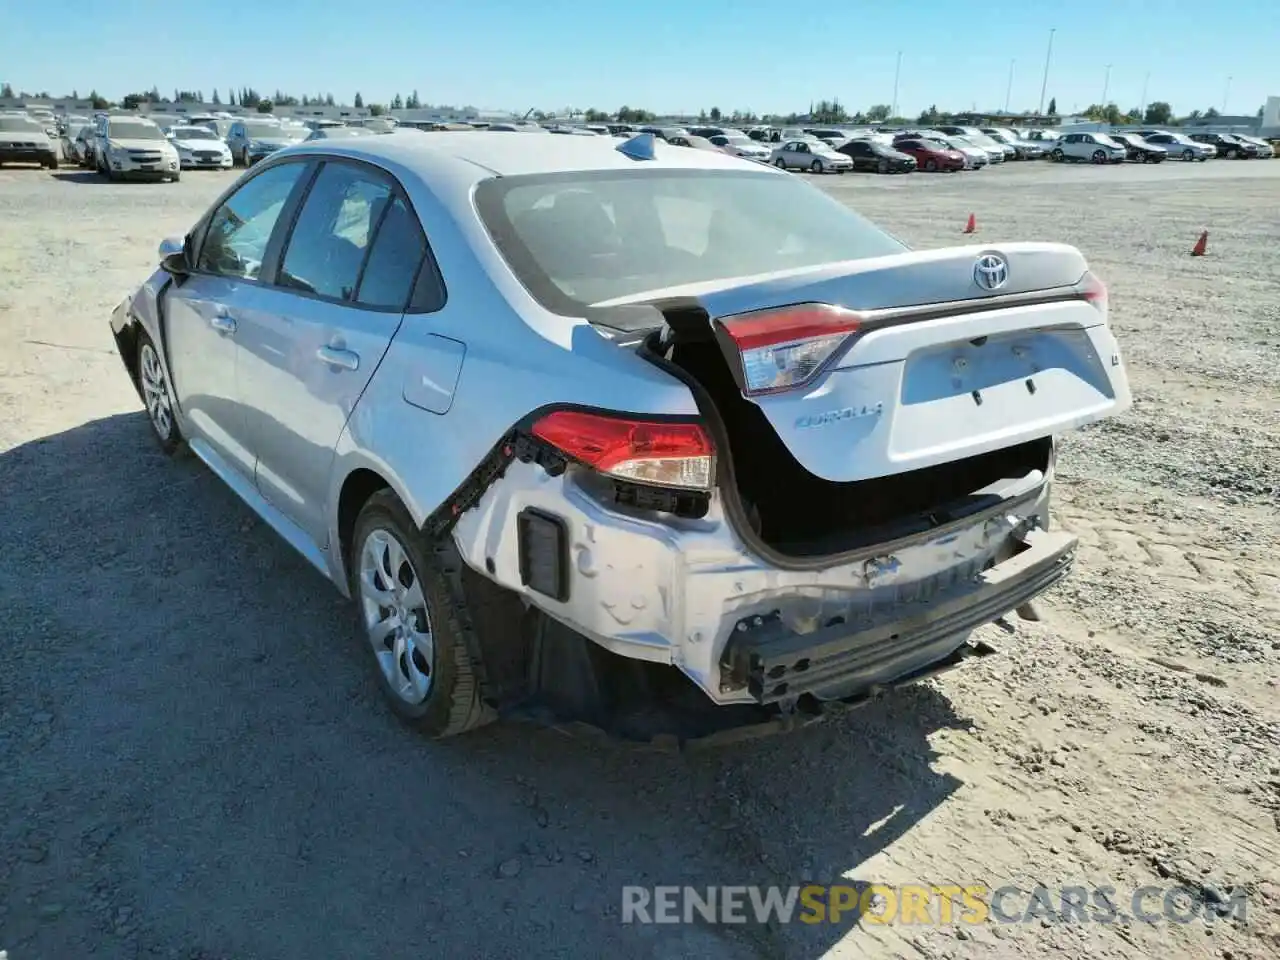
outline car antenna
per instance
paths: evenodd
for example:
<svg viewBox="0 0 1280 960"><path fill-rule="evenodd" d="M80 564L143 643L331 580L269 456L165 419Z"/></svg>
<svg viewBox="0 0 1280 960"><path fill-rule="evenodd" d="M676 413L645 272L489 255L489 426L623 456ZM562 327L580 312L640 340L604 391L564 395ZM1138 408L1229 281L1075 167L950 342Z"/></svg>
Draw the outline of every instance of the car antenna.
<svg viewBox="0 0 1280 960"><path fill-rule="evenodd" d="M655 148L656 136L651 133L641 133L628 139L616 147L617 151L634 160L656 160L656 152Z"/></svg>

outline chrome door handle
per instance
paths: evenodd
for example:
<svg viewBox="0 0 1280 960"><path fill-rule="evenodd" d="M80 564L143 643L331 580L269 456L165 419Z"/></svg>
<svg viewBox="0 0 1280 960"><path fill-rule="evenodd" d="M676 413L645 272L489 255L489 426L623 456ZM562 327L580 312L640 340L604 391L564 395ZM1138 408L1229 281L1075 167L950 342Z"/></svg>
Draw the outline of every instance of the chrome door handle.
<svg viewBox="0 0 1280 960"><path fill-rule="evenodd" d="M228 333L235 333L237 326L236 321L231 317L225 314L219 313L209 319L209 323L212 328L221 332Z"/></svg>
<svg viewBox="0 0 1280 960"><path fill-rule="evenodd" d="M318 348L316 356L319 360L331 367L353 371L357 370L359 365L359 355L351 351L328 346Z"/></svg>

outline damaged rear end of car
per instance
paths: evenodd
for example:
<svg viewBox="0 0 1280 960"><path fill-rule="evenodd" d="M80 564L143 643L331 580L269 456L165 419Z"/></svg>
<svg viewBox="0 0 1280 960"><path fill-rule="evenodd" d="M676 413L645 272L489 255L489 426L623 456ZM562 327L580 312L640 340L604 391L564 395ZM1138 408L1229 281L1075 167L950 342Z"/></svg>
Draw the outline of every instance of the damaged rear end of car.
<svg viewBox="0 0 1280 960"><path fill-rule="evenodd" d="M780 269L762 272L758 253L743 258L752 271L653 286L642 280L574 293L580 303L556 302L572 284L560 284L546 299L561 312L576 308L600 335L687 385L699 415L668 417L564 405L535 411L505 438L473 496L448 511L448 530L471 575L522 600L528 652L513 669L511 704L545 703L554 714L627 735L715 736L734 728L788 725L944 670L991 648L970 641L971 631L1022 607L1069 573L1076 538L1050 529L1049 513L1056 435L1122 411L1130 402L1123 364L1108 325L1106 291L1075 248L1058 244L1018 243L911 253L891 238L835 246L853 256L819 262L813 240L790 226L778 243ZM539 256L512 233L503 252L530 289L539 290ZM711 254L715 210L701 258Z"/></svg>

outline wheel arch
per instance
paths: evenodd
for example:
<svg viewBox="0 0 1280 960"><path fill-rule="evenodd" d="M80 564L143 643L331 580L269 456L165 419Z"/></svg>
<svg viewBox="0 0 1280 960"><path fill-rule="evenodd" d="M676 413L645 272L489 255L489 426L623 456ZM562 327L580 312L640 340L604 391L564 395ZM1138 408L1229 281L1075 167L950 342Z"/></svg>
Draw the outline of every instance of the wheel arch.
<svg viewBox="0 0 1280 960"><path fill-rule="evenodd" d="M338 495L336 515L337 550L345 573L350 567L351 548L357 519L364 506L374 494L384 490L394 490L391 484L377 471L364 467L357 467L349 473L343 481Z"/></svg>
<svg viewBox="0 0 1280 960"><path fill-rule="evenodd" d="M141 323L131 313L118 330L113 327L112 332L120 357L134 387L140 398L142 395L139 377L138 362L139 336L142 329Z"/></svg>
<svg viewBox="0 0 1280 960"><path fill-rule="evenodd" d="M365 505L374 494L386 490L394 494L410 515L415 525L420 528L426 519L422 505L410 496L406 488L386 464L372 461L364 456L348 454L335 462L330 500L329 547L327 551L331 578L344 595L349 595L349 574L355 527L358 516Z"/></svg>

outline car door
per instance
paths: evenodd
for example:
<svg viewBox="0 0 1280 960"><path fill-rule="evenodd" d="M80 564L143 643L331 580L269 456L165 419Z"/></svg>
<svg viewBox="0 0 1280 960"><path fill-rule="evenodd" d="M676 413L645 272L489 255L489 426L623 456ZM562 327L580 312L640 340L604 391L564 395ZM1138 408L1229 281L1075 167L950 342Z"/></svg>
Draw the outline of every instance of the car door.
<svg viewBox="0 0 1280 960"><path fill-rule="evenodd" d="M292 231L284 241L272 285L257 290L241 330L241 387L250 446L256 453L255 480L259 493L321 546L326 540L328 480L337 440L399 326L427 246L416 217L397 182L385 172L365 163L327 158L323 162L302 201Z"/></svg>
<svg viewBox="0 0 1280 960"><path fill-rule="evenodd" d="M304 161L274 165L248 179L219 205L196 232L191 274L169 287L164 304L166 341L172 380L188 435L193 444L203 443L220 461L249 480L253 477L254 457L246 442L244 413L238 389L238 322L260 282L262 265L269 259L272 239L285 211L296 203L310 165Z"/></svg>

